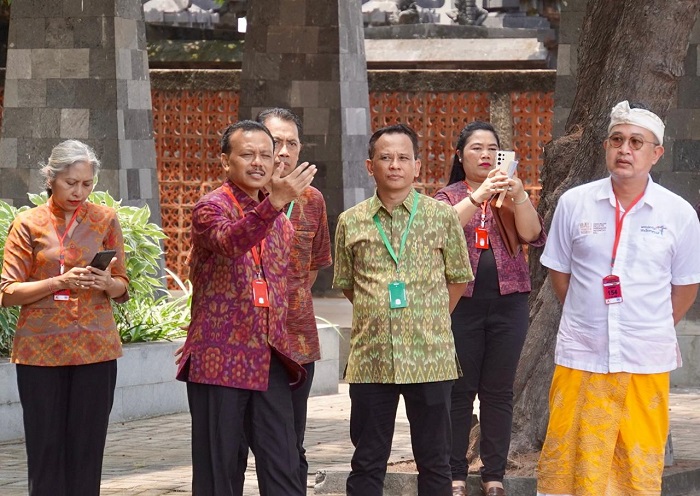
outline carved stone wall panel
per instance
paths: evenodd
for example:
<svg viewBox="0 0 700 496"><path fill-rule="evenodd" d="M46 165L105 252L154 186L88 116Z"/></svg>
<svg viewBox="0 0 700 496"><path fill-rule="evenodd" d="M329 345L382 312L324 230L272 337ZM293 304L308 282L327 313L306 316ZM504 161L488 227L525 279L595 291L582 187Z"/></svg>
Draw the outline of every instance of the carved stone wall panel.
<svg viewBox="0 0 700 496"><path fill-rule="evenodd" d="M186 278L187 270L185 263L190 244L191 210L198 199L221 183L223 179L219 156L221 131L230 123L238 119L238 91L220 91L152 90L154 122L154 137L156 144L159 186L161 198L163 230L168 237L164 242L166 266L182 278Z"/></svg>
<svg viewBox="0 0 700 496"><path fill-rule="evenodd" d="M513 139L514 149L519 160L518 174L536 205L539 200L539 193L541 189L540 178L540 169L543 163L543 146L552 139L552 131L554 100L552 92L545 93L537 92L513 92L511 96L511 110L513 122Z"/></svg>

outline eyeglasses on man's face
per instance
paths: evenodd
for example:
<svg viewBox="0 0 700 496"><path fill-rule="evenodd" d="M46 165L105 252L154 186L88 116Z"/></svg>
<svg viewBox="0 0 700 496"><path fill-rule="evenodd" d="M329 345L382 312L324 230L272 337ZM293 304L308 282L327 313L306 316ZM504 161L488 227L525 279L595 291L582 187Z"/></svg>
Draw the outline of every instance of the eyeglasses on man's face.
<svg viewBox="0 0 700 496"><path fill-rule="evenodd" d="M647 143L651 144L655 146L659 146L659 143L651 141L646 141L640 137L636 136L632 136L627 139L621 135L611 135L607 140L610 145L614 148L619 148L627 141L629 142L629 146L634 150L639 150Z"/></svg>

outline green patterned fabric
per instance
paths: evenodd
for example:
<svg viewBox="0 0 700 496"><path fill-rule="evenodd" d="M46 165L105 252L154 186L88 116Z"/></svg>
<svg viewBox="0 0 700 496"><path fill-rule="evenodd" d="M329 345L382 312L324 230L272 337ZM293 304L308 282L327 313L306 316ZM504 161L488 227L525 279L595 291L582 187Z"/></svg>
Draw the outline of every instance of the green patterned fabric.
<svg viewBox="0 0 700 496"><path fill-rule="evenodd" d="M389 213L376 195L340 214L336 232L334 287L353 291L353 325L348 363L345 377L348 383L387 383L404 384L430 382L457 379L458 371L449 312L448 283L466 283L473 279L463 231L453 208L412 190L404 202ZM398 254L401 237L408 223L414 195L419 197L417 210L398 269L382 240L373 218L376 213L394 249ZM388 284L397 279L406 284L408 308L390 309Z"/></svg>

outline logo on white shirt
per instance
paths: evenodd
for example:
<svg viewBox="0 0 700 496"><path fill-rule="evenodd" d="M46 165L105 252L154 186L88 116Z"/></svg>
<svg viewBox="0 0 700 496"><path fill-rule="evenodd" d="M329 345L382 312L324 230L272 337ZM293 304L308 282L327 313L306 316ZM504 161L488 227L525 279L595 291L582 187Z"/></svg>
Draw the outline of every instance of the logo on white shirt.
<svg viewBox="0 0 700 496"><path fill-rule="evenodd" d="M662 236L664 235L664 231L668 228L667 227L662 225L658 226L649 226L643 225L645 226L641 226L640 231L643 233L647 233Z"/></svg>
<svg viewBox="0 0 700 496"><path fill-rule="evenodd" d="M580 222L579 225L579 231L580 235L601 234L607 231L607 222Z"/></svg>

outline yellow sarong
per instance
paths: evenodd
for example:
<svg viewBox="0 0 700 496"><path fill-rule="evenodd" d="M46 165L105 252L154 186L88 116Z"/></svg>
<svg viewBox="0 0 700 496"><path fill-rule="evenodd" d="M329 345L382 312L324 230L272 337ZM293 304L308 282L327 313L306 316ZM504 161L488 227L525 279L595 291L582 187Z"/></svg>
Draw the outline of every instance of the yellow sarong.
<svg viewBox="0 0 700 496"><path fill-rule="evenodd" d="M658 496L661 492L661 482L669 423L668 407L670 374L593 373L556 366L549 396L550 416L546 438L538 464L538 494L582 496Z"/></svg>

